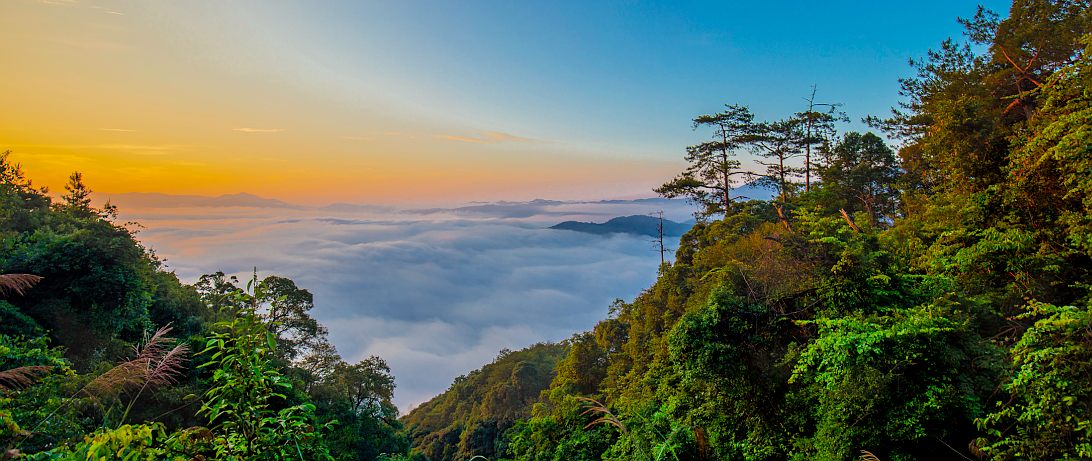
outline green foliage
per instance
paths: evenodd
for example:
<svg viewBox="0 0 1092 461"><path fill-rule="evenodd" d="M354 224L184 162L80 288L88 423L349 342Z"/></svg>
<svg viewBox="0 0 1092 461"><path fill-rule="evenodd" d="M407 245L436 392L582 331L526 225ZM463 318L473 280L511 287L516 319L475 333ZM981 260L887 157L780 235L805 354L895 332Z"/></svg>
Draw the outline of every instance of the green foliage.
<svg viewBox="0 0 1092 461"><path fill-rule="evenodd" d="M869 224L875 226L893 221L895 217L899 194L897 183L901 172L896 155L879 137L871 133L863 134L853 132L845 135L829 150L827 163L819 167L817 172L822 180L821 197L818 201L822 203L828 213L833 214L842 208L851 215L859 211L864 212L869 218Z"/></svg>
<svg viewBox="0 0 1092 461"><path fill-rule="evenodd" d="M504 434L513 428L518 420L531 418L533 407L541 402L540 393L549 387L555 376L555 366L569 347L576 347L572 341L568 344L540 343L519 351L504 351L490 364L457 378L446 392L414 409L402 419L413 445L413 454L423 454L433 461L466 460L475 456L483 456L492 459L503 457L508 449Z"/></svg>
<svg viewBox="0 0 1092 461"><path fill-rule="evenodd" d="M681 424L701 430L712 448L710 456L720 459L774 459L785 456L784 435L785 406L776 404L782 402L787 368L778 364L785 348L781 342L791 337L795 328L767 306L747 301L722 288L717 288L703 307L688 313L675 324L666 339L670 352L668 363L663 370L656 370L662 378L658 398L661 402L658 414L669 416L676 426Z"/></svg>
<svg viewBox="0 0 1092 461"><path fill-rule="evenodd" d="M735 176L744 174L739 161L734 159L735 151L745 145L755 130L753 115L746 106L736 105L726 105L727 110L716 114L699 116L693 120L694 129L704 126L714 127L713 141L703 143L688 147L685 159L689 164L688 168L674 179L655 190L659 195L670 198L684 196L699 206L699 214L704 217L731 212L733 199L731 193Z"/></svg>
<svg viewBox="0 0 1092 461"><path fill-rule="evenodd" d="M978 441L981 450L995 458L1039 460L1056 459L1085 459L1092 456L1092 306L1080 307L1032 303L1026 316L1040 318L1023 335L1011 350L1012 374L1003 387L1011 398L997 401L994 411L977 420L978 425L990 435Z"/></svg>
<svg viewBox="0 0 1092 461"><path fill-rule="evenodd" d="M789 196L795 189L794 179L804 176L805 168L795 166L793 160L804 155L804 145L806 141L805 120L793 117L773 122L764 122L755 126L754 133L749 139L751 148L762 160L755 161L766 168L765 174L760 174L756 184L775 187L782 203L787 202Z"/></svg>
<svg viewBox="0 0 1092 461"><path fill-rule="evenodd" d="M0 372L25 367L43 367L42 371L35 373L34 385L6 388L0 385L0 419L5 423L0 428L0 446L17 446L26 452L36 452L50 449L60 443L77 438L83 434L91 421L80 415L80 407L87 402L81 398L74 402L69 398L78 388L80 381L64 357L61 348L48 348L48 339L44 337L26 339L0 335Z"/></svg>
<svg viewBox="0 0 1092 461"><path fill-rule="evenodd" d="M280 357L286 359L294 359L306 349L313 348L327 334L327 330L307 313L314 307L312 294L307 290L298 288L292 280L283 277L269 276L261 281L264 295L254 300L257 304L266 306L261 315L261 320L267 324L270 331L278 341L277 350Z"/></svg>
<svg viewBox="0 0 1092 461"><path fill-rule="evenodd" d="M554 408L547 414L541 413L545 410L540 407L535 417L518 423L510 430L508 437L511 441L507 452L515 458L522 461L560 461L573 460L592 461L602 459L602 455L618 440L616 428L603 424L592 424L597 417L588 415L586 402L568 395L561 400L553 402Z"/></svg>
<svg viewBox="0 0 1092 461"><path fill-rule="evenodd" d="M806 211L799 211L796 235L807 241L796 245L801 258L818 266L818 281L815 294L821 303L820 312L834 316L840 313L859 311L870 311L898 306L907 306L921 300L922 295L928 297L928 293L919 293L903 274L899 274L889 251L882 246L876 234L865 224L856 231L842 216L824 216Z"/></svg>
<svg viewBox="0 0 1092 461"><path fill-rule="evenodd" d="M83 183L82 176L79 172L74 172L69 176L69 181L64 187L66 193L61 196L64 203L57 207L71 214L85 217L91 215L95 212L91 206L90 195L92 191Z"/></svg>
<svg viewBox="0 0 1092 461"><path fill-rule="evenodd" d="M22 326L10 333L25 333L36 325L48 331L54 343L65 347L77 370L89 370L101 359L96 357L106 351L108 357L124 349L123 342L139 340L143 332L153 327L148 310L156 301L157 272L161 272L161 263L138 243L130 231L107 220L108 210L91 209L81 179L75 174L76 186L70 185L82 198L73 198L75 205L50 208L50 200L43 189L34 189L4 154L0 158L0 194L4 195L0 209L7 217L0 220L0 273L27 273L43 277L42 281L23 296L10 297L5 301L15 309L5 308L5 317L16 319Z"/></svg>
<svg viewBox="0 0 1092 461"><path fill-rule="evenodd" d="M843 317L817 319L818 335L796 353L794 370L789 382L803 385L794 397L803 399L813 418L814 430L811 436L797 441L798 459L851 459L863 448L889 459L908 459L944 449L944 438L966 437L965 431L982 410L980 398L995 380L1000 354L974 333L968 313L953 306L938 304L871 314L857 313Z"/></svg>
<svg viewBox="0 0 1092 461"><path fill-rule="evenodd" d="M585 332L580 334L576 334L566 342L568 349L563 359L557 363L556 370L557 374L550 386L551 390L550 395L579 395L592 396L598 394L600 384L605 378L610 359L607 352L600 343L594 332Z"/></svg>
<svg viewBox="0 0 1092 461"><path fill-rule="evenodd" d="M391 402L394 390L394 378L385 362L381 358L373 356L352 366L339 359L331 362L320 380L313 384L309 391L312 401L316 406L316 416L320 422L336 421L337 425L325 437L328 446L337 459L374 459L382 454L405 455L409 450L409 442L404 435L397 433L404 427L397 419L398 411Z"/></svg>
<svg viewBox="0 0 1092 461"><path fill-rule="evenodd" d="M32 461L44 461L48 460L65 461L103 460L146 461L160 460L181 461L192 459L187 453L187 449L174 434L168 435L162 424L135 425L124 425L116 429L102 429L89 434L73 447L62 447L52 451L40 453L26 457Z"/></svg>
<svg viewBox="0 0 1092 461"><path fill-rule="evenodd" d="M216 324L203 352L209 354L209 361L201 366L213 370L212 386L205 394L201 412L207 415L214 435L213 446L218 459L283 459L290 458L309 459L332 459L314 425L314 405L307 403L288 407L277 410L275 406L284 401L292 386L273 366L273 357L276 341L250 305L255 297L260 298L265 294L263 285L257 285L254 298L242 292L235 295L236 312L232 319Z"/></svg>
<svg viewBox="0 0 1092 461"><path fill-rule="evenodd" d="M32 318L24 314L17 308L6 301L0 300L0 334L4 335L13 336L36 337L43 336L45 332Z"/></svg>

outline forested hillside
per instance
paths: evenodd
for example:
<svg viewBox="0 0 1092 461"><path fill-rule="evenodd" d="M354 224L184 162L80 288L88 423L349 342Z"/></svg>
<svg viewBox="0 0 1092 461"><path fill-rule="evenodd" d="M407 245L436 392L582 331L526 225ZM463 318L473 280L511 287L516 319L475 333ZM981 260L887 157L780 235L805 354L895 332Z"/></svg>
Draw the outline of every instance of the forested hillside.
<svg viewBox="0 0 1092 461"><path fill-rule="evenodd" d="M72 175L60 200L55 203L44 188L34 187L6 152L0 154L0 450L0 460L170 459L174 460L313 459L364 460L407 455L408 441L396 433L401 427L393 404L394 379L383 359L376 357L354 364L344 362L326 338L327 330L307 313L314 307L311 293L285 278L272 276L242 284L220 272L205 275L193 286L183 285L153 253L140 246L128 225L116 223L117 211L109 203L101 209L90 206L89 191L78 172Z"/></svg>
<svg viewBox="0 0 1092 461"><path fill-rule="evenodd" d="M540 344L518 351L502 350L492 363L457 378L447 391L416 408L401 421L408 426L408 434L417 451L432 459L468 458L477 455L493 458L506 452L505 434L517 421L531 418L533 405L539 401L539 393L548 388L556 375L555 369L558 362L565 354L566 346L559 344Z"/></svg>
<svg viewBox="0 0 1092 461"><path fill-rule="evenodd" d="M759 121L745 105L729 105L724 112L695 118L695 128L713 129L712 140L687 148L688 169L656 191L667 197L687 197L699 205L701 221L681 239L675 262L663 265L656 283L631 302L613 305L608 318L564 343L567 351L529 418L483 442L469 423L491 417L455 409L480 407L487 393L448 393L438 398L449 413L435 415L439 404L422 407L403 419L410 434L444 430L442 437L414 437L414 451L436 461L467 460L475 456L532 461L618 459L869 459L892 460L931 459L1087 459L1092 457L1092 204L1092 25L1088 2L1017 0L1005 19L983 9L962 20L969 40L987 52L976 56L969 45L951 39L912 64L918 75L901 81L904 103L888 118L868 117L877 133L836 133L843 116L838 106L814 105L776 121ZM778 192L772 201L736 200L731 187L743 181L768 185ZM742 171L738 155L756 155L766 171ZM462 420L464 427L424 422Z"/></svg>

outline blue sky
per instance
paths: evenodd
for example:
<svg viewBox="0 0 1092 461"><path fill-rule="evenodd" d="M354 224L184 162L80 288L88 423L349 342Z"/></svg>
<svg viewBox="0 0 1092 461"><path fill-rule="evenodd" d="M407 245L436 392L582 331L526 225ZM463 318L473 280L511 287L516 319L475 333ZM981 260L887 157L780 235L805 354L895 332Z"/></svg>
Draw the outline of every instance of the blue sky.
<svg viewBox="0 0 1092 461"><path fill-rule="evenodd" d="M898 78L914 75L907 62L962 31L955 18L974 15L976 2L545 2L200 1L147 3L134 0L14 0L0 5L0 47L10 59L0 79L10 91L0 97L5 106L24 108L0 116L0 139L43 184L60 184L75 167L102 191L218 194L247 192L299 203L564 199L639 198L683 169L684 147L706 140L709 133L692 131L691 118L721 110L725 103L749 105L760 119L777 119L801 110L813 84L820 102L839 102L854 121L842 128L861 130L860 117L885 114L898 102ZM1008 5L992 1L985 6L1004 12Z"/></svg>

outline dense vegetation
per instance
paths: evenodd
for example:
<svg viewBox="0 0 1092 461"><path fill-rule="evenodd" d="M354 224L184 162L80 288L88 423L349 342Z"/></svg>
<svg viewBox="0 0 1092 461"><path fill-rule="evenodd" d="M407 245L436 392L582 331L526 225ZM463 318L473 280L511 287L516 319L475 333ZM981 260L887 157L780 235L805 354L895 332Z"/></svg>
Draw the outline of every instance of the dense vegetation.
<svg viewBox="0 0 1092 461"><path fill-rule="evenodd" d="M970 40L988 50L983 56L952 40L913 63L918 76L901 81L905 103L887 119L868 117L871 126L899 142L897 153L874 133L836 135L837 106L812 104L805 111L775 122L759 122L745 105L729 105L724 112L695 118L695 128L713 128L713 140L687 149L688 169L656 192L689 198L699 205L701 221L681 239L675 263L662 265L657 282L632 302L614 304L607 319L568 340L552 381L526 418L501 431L497 412L483 403L512 386L508 376L458 382L448 392L404 418L417 453L436 461L462 461L477 456L535 461L619 459L883 459L1089 459L1092 455L1092 166L1092 21L1086 1L1016 0L1006 20L983 8L963 22ZM740 179L772 186L778 195L771 201L738 201L730 193ZM767 171L743 172L737 153L758 154Z"/></svg>
<svg viewBox="0 0 1092 461"><path fill-rule="evenodd" d="M221 272L206 275L194 286L182 285L155 255L138 244L132 231L116 223L116 210L108 204L101 209L90 206L89 191L78 173L72 175L60 201L54 203L44 188L35 188L4 152L0 158L0 460L174 459L183 460L306 459L369 460L407 455L409 447L391 401L395 381L384 361L376 356L354 365L344 362L326 339L326 329L309 316L313 296L288 279L274 276L249 281L245 289Z"/></svg>
<svg viewBox="0 0 1092 461"><path fill-rule="evenodd" d="M530 418L533 405L538 402L540 393L548 387L556 375L555 369L558 362L567 353L564 345L540 343L519 351L502 350L492 363L457 378L446 392L423 404L401 420L407 426L409 435L417 452L431 459L468 458L477 455L493 458L506 452L506 438L502 436L519 421Z"/></svg>
<svg viewBox="0 0 1092 461"><path fill-rule="evenodd" d="M0 460L174 459L178 460L311 459L549 460L658 459L968 459L1029 460L1092 458L1092 55L1092 18L1087 1L1017 0L1005 19L983 8L963 23L970 41L988 51L980 56L952 39L913 64L918 74L902 81L903 105L888 118L868 117L870 126L898 142L897 153L877 133L837 133L838 105L816 104L814 92L806 110L777 121L758 121L744 104L693 119L695 128L712 128L712 140L687 148L688 169L656 191L697 203L699 222L681 238L675 262L662 264L657 282L632 301L612 304L608 318L558 344L540 344L501 355L399 421L391 400L395 379L380 357L349 365L326 339L326 329L309 316L313 296L289 279L273 276L243 283L218 271L185 286L117 220L114 207L93 208L81 176L74 173L58 202L30 183L3 152L0 158ZM731 192L742 181L772 187L774 199L742 201ZM737 156L745 151L758 156L764 171L744 171Z"/></svg>

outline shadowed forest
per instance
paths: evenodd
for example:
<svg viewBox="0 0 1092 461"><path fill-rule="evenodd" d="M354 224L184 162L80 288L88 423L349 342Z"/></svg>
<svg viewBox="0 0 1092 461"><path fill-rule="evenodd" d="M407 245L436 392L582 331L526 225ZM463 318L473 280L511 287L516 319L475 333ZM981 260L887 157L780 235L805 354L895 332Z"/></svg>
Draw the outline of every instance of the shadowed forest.
<svg viewBox="0 0 1092 461"><path fill-rule="evenodd" d="M0 155L0 444L0 460L172 459L179 460L299 459L453 461L486 460L884 460L943 459L1035 460L1092 458L1092 22L1087 1L1017 0L1005 18L983 8L962 19L968 43L950 39L911 64L916 75L901 81L903 103L890 116L866 118L874 133L838 132L842 106L810 95L801 111L773 121L738 103L692 121L708 141L686 148L687 169L654 191L664 197L684 197L696 205L698 222L676 244L675 261L662 264L656 282L633 301L617 300L596 327L559 343L540 343L519 351L501 350L493 362L456 379L447 391L401 417L392 403L394 377L381 357L345 363L309 311L315 306L310 292L281 276L241 281L213 271L187 286L136 240L137 223L119 223L114 206L93 207L81 175L74 172L58 201L31 183L6 153ZM733 196L742 183L767 187L777 194L768 201ZM744 168L754 158L762 170Z"/></svg>

